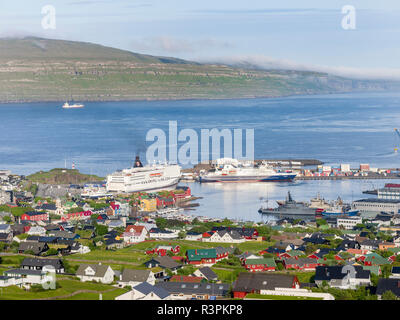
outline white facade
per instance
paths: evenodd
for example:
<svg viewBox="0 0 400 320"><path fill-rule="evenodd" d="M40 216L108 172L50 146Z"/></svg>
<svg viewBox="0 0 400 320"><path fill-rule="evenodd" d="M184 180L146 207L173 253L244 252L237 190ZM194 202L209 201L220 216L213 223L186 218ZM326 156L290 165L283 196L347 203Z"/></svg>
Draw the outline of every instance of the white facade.
<svg viewBox="0 0 400 320"><path fill-rule="evenodd" d="M243 238L237 239L233 239L229 233L227 232L222 235L224 236L221 236L219 232L213 232L215 233L210 236L212 237L203 238L202 241L205 242L211 242L230 243L241 243L247 241Z"/></svg>
<svg viewBox="0 0 400 320"><path fill-rule="evenodd" d="M139 281L124 281L120 280L119 279L118 284L120 287L124 287L128 286L132 287L132 288L141 283L143 282ZM151 271L150 270L149 277L144 281L152 285L155 285L155 276L153 272ZM122 274L120 277L121 280L122 276Z"/></svg>
<svg viewBox="0 0 400 320"><path fill-rule="evenodd" d="M96 276L96 270L89 266L88 265L84 271L84 275L77 275L77 276L82 282L91 281L102 282L100 283L108 284L112 283L114 280L114 272L109 265L107 269L103 276Z"/></svg>
<svg viewBox="0 0 400 320"><path fill-rule="evenodd" d="M366 199L355 201L353 202L355 210L357 210L361 212L382 212L393 213L397 214L399 212L400 206L400 200L390 199L378 199L372 198L374 199Z"/></svg>
<svg viewBox="0 0 400 320"><path fill-rule="evenodd" d="M132 290L126 293L116 297L115 300L172 300L171 297L172 296L165 297L167 298L162 299L157 295L153 292L148 293L147 295L133 288Z"/></svg>
<svg viewBox="0 0 400 320"><path fill-rule="evenodd" d="M340 167L340 171L343 172L350 172L351 170L350 168L350 164L341 164Z"/></svg>
<svg viewBox="0 0 400 320"><path fill-rule="evenodd" d="M32 226L34 227L31 227L27 233L29 235L33 235L42 236L46 235L46 229L42 227L36 226Z"/></svg>
<svg viewBox="0 0 400 320"><path fill-rule="evenodd" d="M190 235L186 234L185 240L190 241L198 241L202 239L202 234L200 233L201 234L192 235L188 234Z"/></svg>
<svg viewBox="0 0 400 320"><path fill-rule="evenodd" d="M162 232L158 232L158 233L153 232L149 234L151 240L152 239L174 239L178 238L178 232L176 231L174 232L166 233Z"/></svg>
<svg viewBox="0 0 400 320"><path fill-rule="evenodd" d="M348 230L352 230L357 224L361 224L362 222L362 218L360 217L349 217L345 218L337 218L337 227L343 226L344 228Z"/></svg>

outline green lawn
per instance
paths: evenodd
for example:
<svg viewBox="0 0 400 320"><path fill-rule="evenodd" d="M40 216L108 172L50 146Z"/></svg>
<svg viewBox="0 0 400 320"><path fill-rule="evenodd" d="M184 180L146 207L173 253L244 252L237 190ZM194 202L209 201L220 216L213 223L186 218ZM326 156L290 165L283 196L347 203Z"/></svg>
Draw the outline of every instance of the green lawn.
<svg viewBox="0 0 400 320"><path fill-rule="evenodd" d="M91 290L99 292L97 293L82 293L69 299L75 300L84 299L89 298L87 299L93 300L95 296L97 301L100 292L116 288L111 285L100 284L96 283L88 282L81 282L78 280L62 279L64 280L58 280L57 282L60 287L54 290L46 290L38 292L27 291L16 286L7 287L0 289L0 300L28 300L45 298L61 296L70 294L79 290ZM103 294L103 299L111 299L116 296L128 291L125 289L117 289L113 291Z"/></svg>
<svg viewBox="0 0 400 320"><path fill-rule="evenodd" d="M210 248L218 246L226 247L230 247L232 244L228 243L213 243L192 241L180 240L172 240L170 241L151 241L139 243L125 248L114 251L106 250L104 249L94 250L86 254L82 254L72 255L66 258L68 260L72 259L100 261L120 261L133 263L139 265L148 260L149 256L145 254L145 250L149 248L153 248L159 245L180 245L181 249L180 253L177 255L184 255L187 249L206 248ZM251 251L256 253L272 244L271 242L246 242L238 244L233 244L242 251Z"/></svg>

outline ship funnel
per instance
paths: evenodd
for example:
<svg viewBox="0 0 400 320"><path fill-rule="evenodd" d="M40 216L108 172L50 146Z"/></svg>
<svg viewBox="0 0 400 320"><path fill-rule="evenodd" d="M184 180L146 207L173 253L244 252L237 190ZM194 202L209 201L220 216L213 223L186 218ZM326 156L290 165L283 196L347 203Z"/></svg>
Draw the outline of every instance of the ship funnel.
<svg viewBox="0 0 400 320"><path fill-rule="evenodd" d="M136 156L134 167L136 168L137 167L143 167L143 165L140 160L139 157L140 156Z"/></svg>

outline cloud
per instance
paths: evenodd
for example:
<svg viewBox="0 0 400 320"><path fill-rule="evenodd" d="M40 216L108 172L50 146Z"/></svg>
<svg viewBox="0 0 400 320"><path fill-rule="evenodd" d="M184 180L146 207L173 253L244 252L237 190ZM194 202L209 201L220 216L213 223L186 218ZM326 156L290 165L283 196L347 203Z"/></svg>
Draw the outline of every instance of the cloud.
<svg viewBox="0 0 400 320"><path fill-rule="evenodd" d="M211 48L229 48L233 46L232 44L226 41L219 41L211 38L196 40L179 39L177 38L166 36L161 36L157 37L153 37L145 38L138 40L131 41L131 46L133 50L137 51L157 53L177 54L184 53L192 53L210 49Z"/></svg>
<svg viewBox="0 0 400 320"><path fill-rule="evenodd" d="M291 60L277 59L268 56L260 55L243 55L239 56L236 56L198 59L199 62L208 63L218 63L244 67L251 67L261 69L269 70L273 69L284 70L311 71L331 74L333 75L356 79L391 80L400 80L400 69L396 68L360 68L344 66L327 66L296 62Z"/></svg>

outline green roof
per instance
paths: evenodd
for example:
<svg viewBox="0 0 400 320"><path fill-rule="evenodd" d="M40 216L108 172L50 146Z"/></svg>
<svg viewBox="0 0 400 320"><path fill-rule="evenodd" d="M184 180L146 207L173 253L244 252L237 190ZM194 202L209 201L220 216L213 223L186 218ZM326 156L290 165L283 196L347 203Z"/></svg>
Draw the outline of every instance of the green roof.
<svg viewBox="0 0 400 320"><path fill-rule="evenodd" d="M390 264L390 262L389 261L378 254L374 253L370 253L370 254L365 255L365 259L364 262L371 262L376 265Z"/></svg>
<svg viewBox="0 0 400 320"><path fill-rule="evenodd" d="M281 231L279 230L284 230L284 227L279 225L275 225L277 226L272 226L271 228L272 230L276 230Z"/></svg>
<svg viewBox="0 0 400 320"><path fill-rule="evenodd" d="M264 264L268 266L269 267L276 267L276 264L274 259L272 258L263 258L261 259L246 259L246 260L245 264L248 265L264 265Z"/></svg>
<svg viewBox="0 0 400 320"><path fill-rule="evenodd" d="M302 251L298 250L291 250L285 253L289 254L292 257L300 256L306 254Z"/></svg>
<svg viewBox="0 0 400 320"><path fill-rule="evenodd" d="M344 234L354 234L356 235L360 233L360 231L356 230L342 230L340 231Z"/></svg>
<svg viewBox="0 0 400 320"><path fill-rule="evenodd" d="M380 266L363 266L363 269L371 272L372 274L379 275Z"/></svg>
<svg viewBox="0 0 400 320"><path fill-rule="evenodd" d="M199 261L202 259L207 259L216 258L217 256L215 247L211 249L191 249L187 250L186 254L189 261Z"/></svg>
<svg viewBox="0 0 400 320"><path fill-rule="evenodd" d="M396 247L392 248L389 248L386 250L394 253L396 253L400 252L400 247Z"/></svg>

